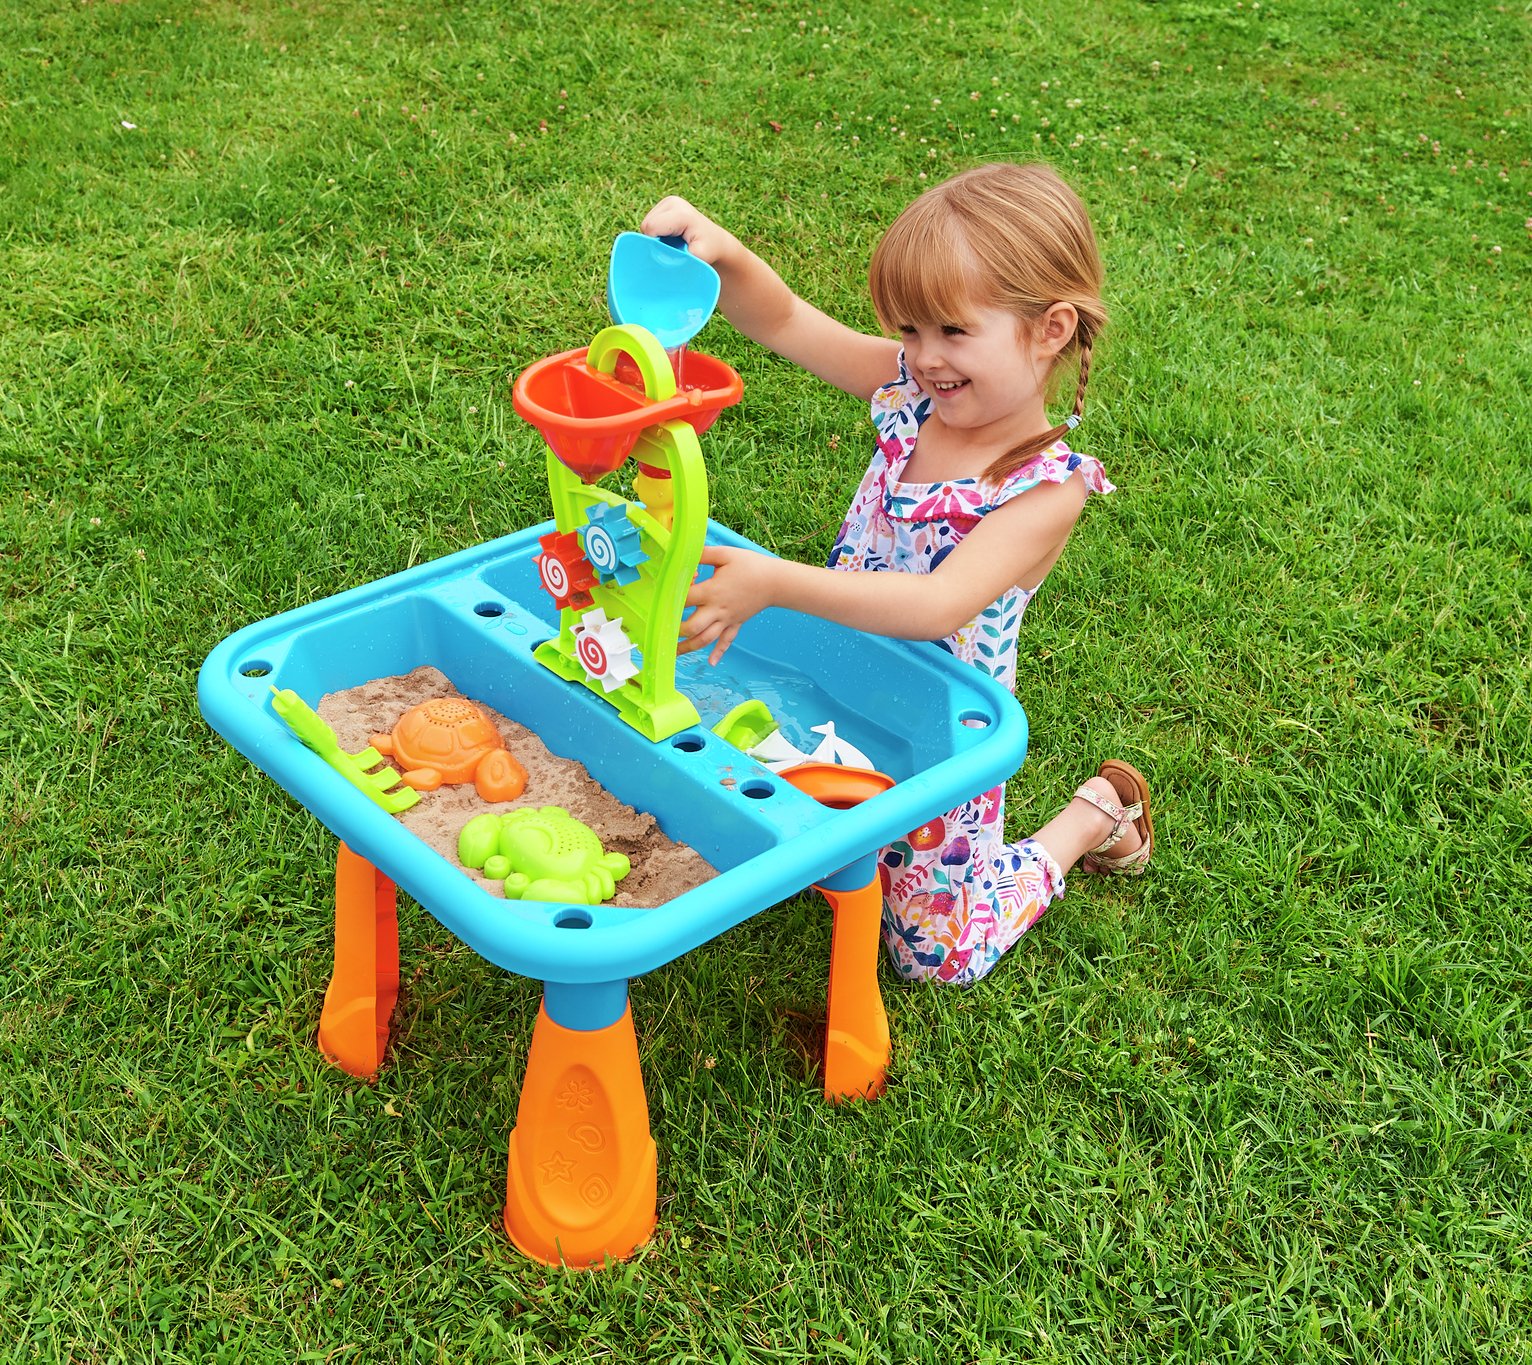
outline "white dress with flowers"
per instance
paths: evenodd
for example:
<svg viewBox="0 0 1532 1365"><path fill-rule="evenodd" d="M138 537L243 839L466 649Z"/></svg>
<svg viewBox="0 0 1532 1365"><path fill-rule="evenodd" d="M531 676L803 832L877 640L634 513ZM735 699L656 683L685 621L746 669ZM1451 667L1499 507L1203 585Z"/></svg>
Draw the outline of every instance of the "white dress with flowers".
<svg viewBox="0 0 1532 1365"><path fill-rule="evenodd" d="M932 820L880 851L880 872L884 895L883 931L886 946L901 976L971 983L981 978L1064 890L1063 871L1035 840L1003 841L1003 784ZM931 402L907 369L901 351L898 379L874 393L870 410L877 433L876 451L853 499L830 556L830 567L840 570L932 572L986 513L1043 482L1062 483L1078 473L1093 494L1114 491L1099 461L1070 451L1062 441L1042 451L995 489L974 478L915 485L900 480ZM968 624L937 644L1015 690L1018 626L1034 592L1012 586Z"/></svg>

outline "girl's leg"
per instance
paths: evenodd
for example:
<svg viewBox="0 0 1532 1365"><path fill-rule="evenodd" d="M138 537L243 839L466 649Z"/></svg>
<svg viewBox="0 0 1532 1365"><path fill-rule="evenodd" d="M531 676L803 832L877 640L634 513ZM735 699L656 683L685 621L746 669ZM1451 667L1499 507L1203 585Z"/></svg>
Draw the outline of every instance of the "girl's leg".
<svg viewBox="0 0 1532 1365"><path fill-rule="evenodd" d="M957 868L944 890L920 892L907 898L885 895L883 923L884 943L898 972L905 980L931 980L970 986L989 973L1006 951L1037 922L1064 890L1063 872L1047 851L1032 838L1009 845L992 842L978 849L960 872Z"/></svg>
<svg viewBox="0 0 1532 1365"><path fill-rule="evenodd" d="M895 968L904 979L971 984L982 977L1063 891L1063 872L1045 847L1030 839L1014 844L1002 843L1003 789L998 788L935 820L881 851L880 866L884 891L883 936Z"/></svg>
<svg viewBox="0 0 1532 1365"><path fill-rule="evenodd" d="M907 980L933 979L969 985L979 980L1063 893L1065 873L1110 835L1115 821L1098 807L1077 796L1031 838L1010 845L1000 842L1001 789L994 791L884 849L880 858L884 887L883 936L897 972ZM1130 824L1110 851L1113 858L1124 858L1143 846L1143 836ZM1085 783L1096 794L1119 806L1130 798L1102 775ZM934 849L922 836L934 830L941 843Z"/></svg>

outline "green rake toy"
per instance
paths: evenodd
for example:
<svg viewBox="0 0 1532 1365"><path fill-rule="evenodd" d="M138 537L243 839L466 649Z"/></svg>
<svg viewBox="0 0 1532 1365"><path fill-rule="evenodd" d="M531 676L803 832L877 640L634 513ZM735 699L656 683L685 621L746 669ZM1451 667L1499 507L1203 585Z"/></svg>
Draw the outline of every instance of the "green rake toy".
<svg viewBox="0 0 1532 1365"><path fill-rule="evenodd" d="M400 784L402 780L398 772L384 763L383 755L371 746L353 755L343 750L333 729L293 690L272 688L272 709L300 741L389 814L398 814L414 806L420 799L420 792Z"/></svg>

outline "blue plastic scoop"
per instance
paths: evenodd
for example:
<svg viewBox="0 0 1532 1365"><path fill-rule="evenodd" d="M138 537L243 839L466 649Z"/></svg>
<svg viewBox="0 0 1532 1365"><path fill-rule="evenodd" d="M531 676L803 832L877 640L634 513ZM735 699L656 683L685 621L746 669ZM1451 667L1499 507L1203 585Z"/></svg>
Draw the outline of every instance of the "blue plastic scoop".
<svg viewBox="0 0 1532 1365"><path fill-rule="evenodd" d="M619 233L612 249L607 288L608 308L614 323L636 324L653 333L667 351L686 345L711 317L720 296L720 279L713 267L690 253L680 237L656 238L634 232Z"/></svg>

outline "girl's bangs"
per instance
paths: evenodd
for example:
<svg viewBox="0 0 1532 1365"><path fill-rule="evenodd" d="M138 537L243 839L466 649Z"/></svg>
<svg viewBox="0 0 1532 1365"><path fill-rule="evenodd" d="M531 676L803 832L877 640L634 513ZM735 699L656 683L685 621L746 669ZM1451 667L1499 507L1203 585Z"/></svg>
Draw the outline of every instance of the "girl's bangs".
<svg viewBox="0 0 1532 1365"><path fill-rule="evenodd" d="M953 231L950 217L944 224L936 215L907 215L904 221L896 221L876 248L870 265L869 288L877 318L885 331L894 332L905 324L960 323L970 320L970 313L984 301L971 248Z"/></svg>

